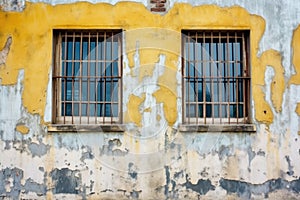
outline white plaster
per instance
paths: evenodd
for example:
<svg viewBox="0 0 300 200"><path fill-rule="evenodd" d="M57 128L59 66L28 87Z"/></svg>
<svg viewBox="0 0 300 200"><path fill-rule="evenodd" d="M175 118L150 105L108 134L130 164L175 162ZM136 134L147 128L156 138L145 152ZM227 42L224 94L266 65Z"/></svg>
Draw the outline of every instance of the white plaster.
<svg viewBox="0 0 300 200"><path fill-rule="evenodd" d="M46 103L44 115L44 120L47 124L47 122L51 122L52 116L52 67L50 67L50 70L48 76L47 94L46 97Z"/></svg>

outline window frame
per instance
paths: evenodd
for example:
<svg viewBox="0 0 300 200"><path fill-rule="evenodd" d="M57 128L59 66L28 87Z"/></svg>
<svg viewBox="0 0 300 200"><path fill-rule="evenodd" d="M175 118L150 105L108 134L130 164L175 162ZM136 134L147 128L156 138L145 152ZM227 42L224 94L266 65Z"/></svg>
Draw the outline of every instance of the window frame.
<svg viewBox="0 0 300 200"><path fill-rule="evenodd" d="M52 33L53 37L53 59L52 82L52 123L51 127L48 127L48 131L59 131L68 132L93 130L114 131L118 132L122 130L122 107L123 69L122 65L123 51L123 29L53 29ZM70 76L72 80L72 94L71 101L73 114L73 108L74 102L78 103L80 108L83 101L81 96L82 84L83 81L87 81L87 89L89 93L91 86L90 80L94 79L95 89L99 83L103 78L104 90L105 93L108 86L106 80L110 78L111 85L115 80L118 88L117 94L118 96L116 103L110 96L110 100L99 100L97 95L95 93L94 102L95 106L94 115L90 115L89 109L90 97L88 93L86 116L83 116L80 110L78 116L67 116L67 114L62 115L62 102L66 102L67 90L64 94L64 100L62 100L62 93L61 89L62 85L62 79L68 80ZM117 61L115 61L113 56L114 46L111 41L111 59L100 59L98 50L96 50L95 61L94 59L96 73L95 76L91 76L88 71L86 76L82 75L83 66L86 61L87 70L91 70L91 66L92 60L89 55L87 60L83 59L83 38L88 40L88 47L87 54L90 54L94 50L91 50L91 39L92 37L96 38L96 44L94 48L98 49L98 40L102 35L100 34L104 34L104 40L106 45L106 40L111 38L107 34L111 34L113 41L117 39ZM72 60L70 61L72 66L72 75L61 74L62 66L62 38L65 37L73 32L72 53ZM74 100L74 83L76 78L73 74L74 63L79 62L80 79L78 78L80 90L79 95L79 100ZM113 76L113 66L111 66L111 75L99 74L97 77L97 67L102 65L103 70L106 70L107 65L111 65L115 62L118 63L117 67L118 69L117 76ZM99 117L97 111L98 103L102 109L100 102L102 101L102 105L110 104L110 116L106 116L102 113ZM75 50L75 36L80 38L80 60L74 58ZM116 117L114 116L112 108L113 104L118 104L118 112ZM106 46L104 46L104 52L99 54L103 56L104 56L107 51ZM110 86L110 89L113 90L114 86ZM113 95L114 91L110 91L111 95ZM64 63L68 62L66 57ZM65 68L68 66L65 63Z"/></svg>
<svg viewBox="0 0 300 200"><path fill-rule="evenodd" d="M205 132L209 131L216 132L220 131L223 132L243 132L254 131L257 129L252 125L251 100L251 76L250 53L250 30L239 30L235 29L231 30L215 30L187 29L183 29L181 32L182 35L181 40L181 55L182 61L181 65L182 81L182 125L180 129L182 131L188 131ZM213 112L211 118L204 116L205 109L203 109L203 117L197 117L199 111L197 112L199 103L198 99L195 101L196 109L195 108L196 116L194 117L188 117L186 112L187 108L187 100L186 89L186 85L188 82L185 72L186 62L185 53L187 50L185 45L187 43L185 39L187 33L201 33L204 35L198 39L203 39L205 45L208 43L212 44L214 34L219 34L219 37L223 33L227 33L227 42L224 44L228 44L228 37L232 37L231 34L235 33L235 39L238 32L242 34L242 43L243 47L242 51L245 61L243 61L243 70L246 69L242 74L242 78L247 78L249 81L243 81L242 87L244 87L243 91L246 96L243 102L245 105L243 109L243 120L239 120L238 111L237 111L236 117L230 117L230 114L227 110L228 117L224 118L220 117L215 117ZM219 105L221 107L220 101L216 102L210 102L211 108L215 105ZM205 36L210 33L211 35L211 40L206 43ZM203 107L207 106L206 101L205 94L202 98ZM234 90L235 95L237 95L237 87ZM231 61L227 59L223 61L228 63ZM220 107L219 115L223 115ZM210 62L214 63L217 61L212 59ZM230 106L230 100L225 102ZM214 126L216 128L207 128L210 126ZM239 100L235 103L239 106ZM220 61L218 56L217 62L221 62ZM210 82L214 79L210 77ZM197 35L191 35L196 37L197 41ZM196 80L197 76L193 76ZM204 80L203 85L206 84ZM220 87L218 84L218 91ZM193 98L198 98L198 95L197 96ZM193 62L197 62L194 59ZM202 59L201 62L205 62ZM205 79L205 74L203 79ZM199 48L203 48L202 46ZM219 76L216 77L220 78ZM224 127L226 128L219 128Z"/></svg>

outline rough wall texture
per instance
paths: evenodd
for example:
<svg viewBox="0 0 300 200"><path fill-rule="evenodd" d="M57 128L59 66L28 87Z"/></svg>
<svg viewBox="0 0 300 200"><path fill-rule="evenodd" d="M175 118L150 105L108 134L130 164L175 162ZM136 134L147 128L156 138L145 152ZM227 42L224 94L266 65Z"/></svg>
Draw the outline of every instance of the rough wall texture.
<svg viewBox="0 0 300 200"><path fill-rule="evenodd" d="M216 0L204 1L165 1L166 13L151 12L154 1L119 2L115 1L98 1L82 2L59 0L28 1L24 8L24 1L8 1L2 1L0 15L0 198L13 199L100 199L231 199L250 199L277 198L300 199L300 136L300 77L299 43L300 39L300 3L290 0L286 1L283 6L282 1L222 1ZM109 133L100 130L96 132L50 133L47 127L51 122L52 30L56 28L119 28L125 30L123 52L123 111L125 132ZM257 128L255 133L215 133L180 132L179 127L182 122L180 33L182 29L227 29L250 29L251 63L252 119ZM17 3L19 7L9 8Z"/></svg>

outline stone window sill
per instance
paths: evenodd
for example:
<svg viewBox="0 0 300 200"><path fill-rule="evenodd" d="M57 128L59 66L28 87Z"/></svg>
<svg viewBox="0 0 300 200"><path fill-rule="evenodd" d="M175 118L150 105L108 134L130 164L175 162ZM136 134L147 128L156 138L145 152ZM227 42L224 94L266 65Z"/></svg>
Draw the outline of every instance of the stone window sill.
<svg viewBox="0 0 300 200"><path fill-rule="evenodd" d="M50 124L52 125L48 125L48 132L52 133L57 132L74 132L72 133L79 132L120 132L124 132L125 130L125 126L121 124L117 124L101 125L77 125L71 124L73 125L59 124Z"/></svg>
<svg viewBox="0 0 300 200"><path fill-rule="evenodd" d="M237 133L255 133L256 131L256 126L253 124L214 124L198 125L194 125L184 124L179 127L179 131L182 132L218 132Z"/></svg>

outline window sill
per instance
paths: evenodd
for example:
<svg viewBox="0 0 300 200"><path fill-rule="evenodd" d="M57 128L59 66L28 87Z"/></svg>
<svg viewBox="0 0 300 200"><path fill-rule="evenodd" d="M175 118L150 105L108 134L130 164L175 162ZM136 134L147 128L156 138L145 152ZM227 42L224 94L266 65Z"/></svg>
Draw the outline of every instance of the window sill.
<svg viewBox="0 0 300 200"><path fill-rule="evenodd" d="M235 133L239 132L240 133L255 133L256 131L256 126L253 124L215 124L197 125L185 125L187 124L179 126L179 131L182 132L220 132Z"/></svg>
<svg viewBox="0 0 300 200"><path fill-rule="evenodd" d="M125 126L121 124L117 124L101 125L78 125L70 124L72 125L64 124L50 124L52 125L48 125L48 132L124 132L125 130Z"/></svg>

